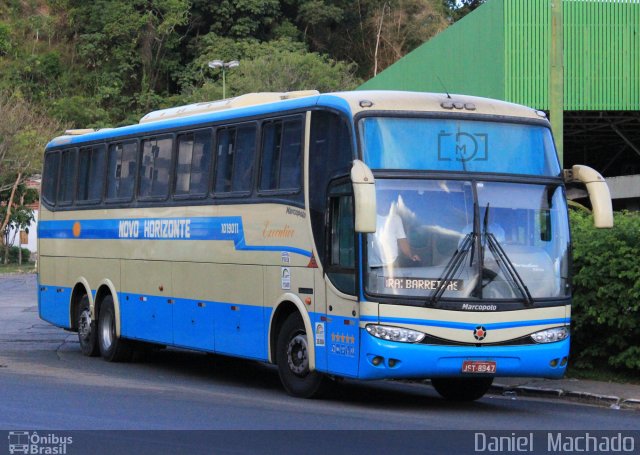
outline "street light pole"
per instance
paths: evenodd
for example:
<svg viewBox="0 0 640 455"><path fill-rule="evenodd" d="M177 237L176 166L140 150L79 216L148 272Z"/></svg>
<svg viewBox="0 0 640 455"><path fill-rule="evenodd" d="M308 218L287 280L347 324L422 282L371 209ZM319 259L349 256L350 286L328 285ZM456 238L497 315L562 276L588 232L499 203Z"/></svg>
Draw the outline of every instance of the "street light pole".
<svg viewBox="0 0 640 455"><path fill-rule="evenodd" d="M223 84L223 99L226 99L226 70L229 69L235 68L239 66L239 62L237 60L233 60L228 62L225 62L221 60L214 60L209 62L208 61L208 66L213 69L220 68L222 72Z"/></svg>

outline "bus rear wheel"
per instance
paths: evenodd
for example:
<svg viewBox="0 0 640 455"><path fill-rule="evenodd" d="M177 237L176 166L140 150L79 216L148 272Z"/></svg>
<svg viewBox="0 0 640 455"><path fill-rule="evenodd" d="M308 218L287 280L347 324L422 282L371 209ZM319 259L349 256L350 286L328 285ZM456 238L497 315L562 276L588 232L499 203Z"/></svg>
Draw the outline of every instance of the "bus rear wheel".
<svg viewBox="0 0 640 455"><path fill-rule="evenodd" d="M113 298L107 295L102 302L98 319L98 343L101 355L106 361L114 362L127 361L131 359L133 351L129 342L121 338L117 337L116 330L116 322Z"/></svg>
<svg viewBox="0 0 640 455"><path fill-rule="evenodd" d="M292 396L304 398L312 398L322 393L326 384L326 376L316 371L310 371L307 335L302 317L296 312L287 317L278 335L276 352L279 375L285 390Z"/></svg>
<svg viewBox="0 0 640 455"><path fill-rule="evenodd" d="M82 298L79 304L77 316L78 337L82 353L86 356L94 357L100 354L97 339L97 325L91 316L89 301L88 296L85 294Z"/></svg>
<svg viewBox="0 0 640 455"><path fill-rule="evenodd" d="M493 377L479 378L433 378L431 382L433 386L440 395L446 399L452 401L474 401L484 396L489 389L493 381Z"/></svg>

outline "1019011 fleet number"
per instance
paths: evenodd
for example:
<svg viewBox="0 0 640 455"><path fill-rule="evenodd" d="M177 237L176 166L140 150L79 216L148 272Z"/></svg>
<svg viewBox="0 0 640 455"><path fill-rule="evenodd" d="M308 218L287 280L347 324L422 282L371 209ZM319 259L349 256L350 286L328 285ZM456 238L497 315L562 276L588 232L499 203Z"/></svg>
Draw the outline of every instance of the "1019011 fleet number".
<svg viewBox="0 0 640 455"><path fill-rule="evenodd" d="M496 374L496 361L481 361L465 360L463 362L461 371L462 373L483 374Z"/></svg>

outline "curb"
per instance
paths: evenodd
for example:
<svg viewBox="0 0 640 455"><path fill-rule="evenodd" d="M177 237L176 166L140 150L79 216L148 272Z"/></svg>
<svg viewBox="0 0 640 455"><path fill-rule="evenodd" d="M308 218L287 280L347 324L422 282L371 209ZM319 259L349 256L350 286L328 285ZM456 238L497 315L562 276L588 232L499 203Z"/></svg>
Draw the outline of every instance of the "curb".
<svg viewBox="0 0 640 455"><path fill-rule="evenodd" d="M571 391L567 391L560 389L526 386L510 386L497 383L491 386L489 393L502 396L515 398L518 396L527 396L547 398L555 398L618 409L640 410L640 399L623 399L617 396L607 395L601 395L587 392Z"/></svg>
<svg viewBox="0 0 640 455"><path fill-rule="evenodd" d="M594 404L599 404L609 406L619 406L620 401L621 401L620 397L608 395L601 395L587 392L567 391L564 395L568 399L576 401L589 403Z"/></svg>
<svg viewBox="0 0 640 455"><path fill-rule="evenodd" d="M639 410L640 412L640 399L624 399L620 404L621 407L627 409Z"/></svg>

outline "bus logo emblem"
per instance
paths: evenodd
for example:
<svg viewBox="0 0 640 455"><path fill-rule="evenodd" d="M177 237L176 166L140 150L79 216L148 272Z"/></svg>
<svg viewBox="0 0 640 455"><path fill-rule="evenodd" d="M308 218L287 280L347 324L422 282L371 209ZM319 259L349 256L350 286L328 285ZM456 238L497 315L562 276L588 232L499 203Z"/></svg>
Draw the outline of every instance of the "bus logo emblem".
<svg viewBox="0 0 640 455"><path fill-rule="evenodd" d="M442 130L438 136L438 161L455 161L463 162L474 161L488 161L488 134L478 133L470 133L462 131L455 133Z"/></svg>
<svg viewBox="0 0 640 455"><path fill-rule="evenodd" d="M487 333L486 329L482 326L479 326L474 329L473 334L475 339L479 341L485 339Z"/></svg>

